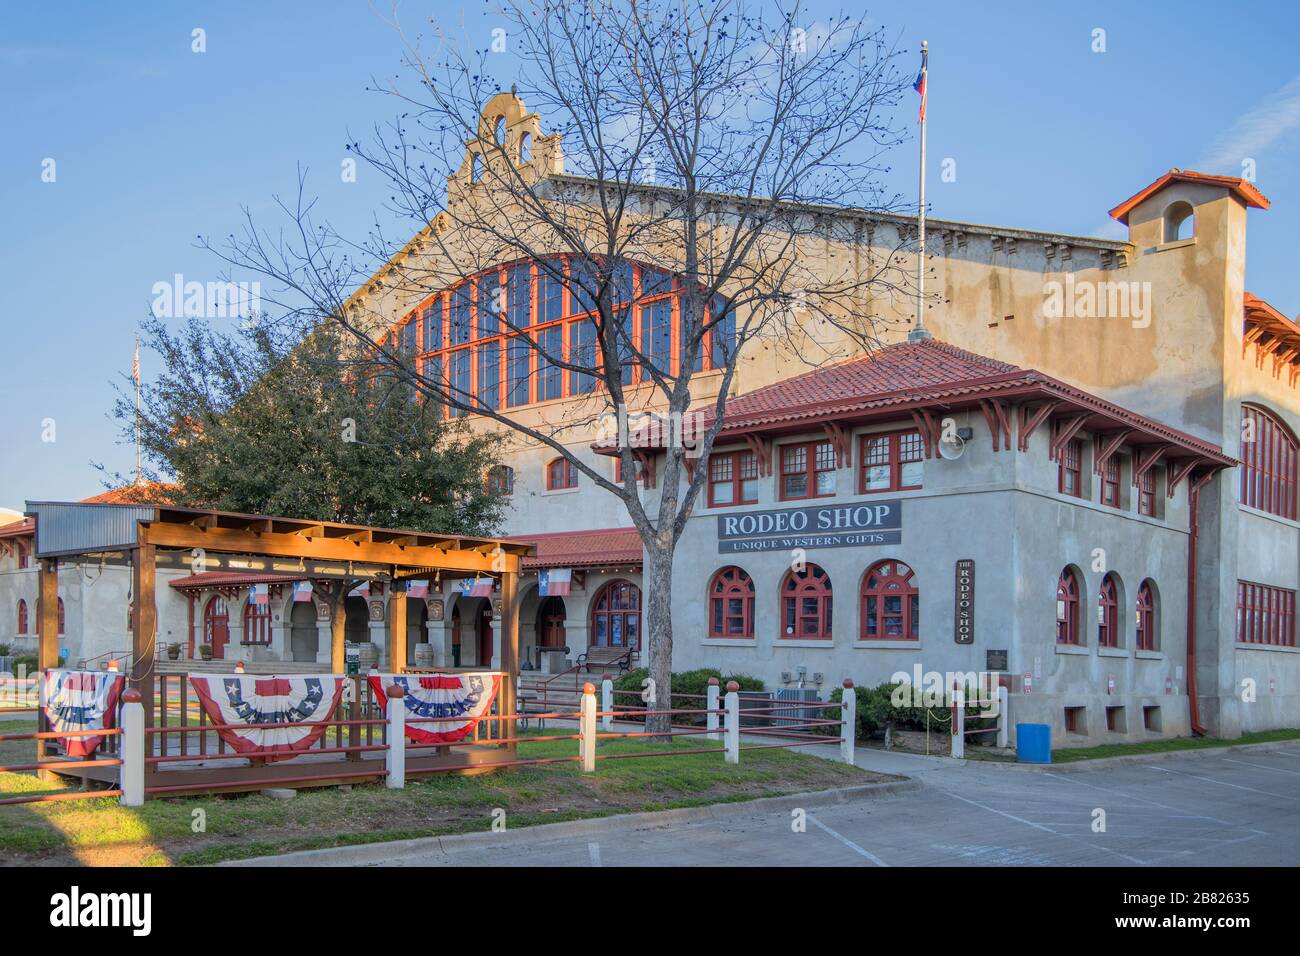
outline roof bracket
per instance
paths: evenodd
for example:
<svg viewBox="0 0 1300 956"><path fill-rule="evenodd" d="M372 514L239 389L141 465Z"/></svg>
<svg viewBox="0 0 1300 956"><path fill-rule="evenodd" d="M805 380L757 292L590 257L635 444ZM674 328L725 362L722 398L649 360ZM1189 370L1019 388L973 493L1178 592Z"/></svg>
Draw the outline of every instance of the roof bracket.
<svg viewBox="0 0 1300 956"><path fill-rule="evenodd" d="M825 434L836 450L838 468L846 468L851 460L851 442L849 434L843 427L836 422L824 422L823 427Z"/></svg>
<svg viewBox="0 0 1300 956"><path fill-rule="evenodd" d="M1094 458L1094 473L1098 475L1103 474L1110 460L1125 440L1133 433L1133 429L1124 429L1109 435L1100 436L1102 442Z"/></svg>
<svg viewBox="0 0 1300 956"><path fill-rule="evenodd" d="M1169 447L1161 445L1150 449L1138 449L1137 458L1132 469L1132 479L1134 487L1138 487L1146 473L1162 458Z"/></svg>
<svg viewBox="0 0 1300 956"><path fill-rule="evenodd" d="M1022 405L1020 411L1021 419L1018 440L1018 450L1023 452L1028 450L1028 441L1032 434L1053 411L1063 403L1057 401L1047 401L1031 414L1027 405Z"/></svg>
<svg viewBox="0 0 1300 956"><path fill-rule="evenodd" d="M1089 417L1086 413L1075 416L1062 424L1057 430L1050 444L1050 460L1059 460L1062 451L1075 436Z"/></svg>
<svg viewBox="0 0 1300 956"><path fill-rule="evenodd" d="M746 433L743 437L750 449L754 453L758 462L760 478L772 475L772 448L770 442L758 436Z"/></svg>
<svg viewBox="0 0 1300 956"><path fill-rule="evenodd" d="M1010 450L1011 432L1011 427L1005 402L997 399L980 400L980 406L991 434L992 440L992 448L995 453L1001 450Z"/></svg>
<svg viewBox="0 0 1300 956"><path fill-rule="evenodd" d="M912 409L911 414L924 443L925 455L927 459L933 458L937 450L938 430L938 424L928 410L922 409Z"/></svg>

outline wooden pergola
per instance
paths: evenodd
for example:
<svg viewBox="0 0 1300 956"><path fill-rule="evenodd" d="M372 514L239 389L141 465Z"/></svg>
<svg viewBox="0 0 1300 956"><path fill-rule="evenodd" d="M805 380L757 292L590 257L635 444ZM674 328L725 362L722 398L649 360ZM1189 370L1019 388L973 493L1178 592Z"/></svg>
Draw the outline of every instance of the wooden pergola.
<svg viewBox="0 0 1300 956"><path fill-rule="evenodd" d="M132 569L132 685L140 692L146 715L154 714L153 683L157 629L155 596L158 561L174 565L168 556L213 555L208 564L223 564L222 555L295 559L308 576L385 580L404 598L406 580L440 574L446 577L489 576L501 581L502 623L500 714L514 714L519 650L517 594L522 557L532 551L531 545L502 539L442 535L288 518L149 505L28 502L28 513L36 516L36 556L39 562L38 658L41 672L58 664L58 570L61 561L120 552L128 553ZM391 600L389 664L394 673L406 668L406 601ZM331 666L334 673L344 673L345 602L339 600L331 617Z"/></svg>

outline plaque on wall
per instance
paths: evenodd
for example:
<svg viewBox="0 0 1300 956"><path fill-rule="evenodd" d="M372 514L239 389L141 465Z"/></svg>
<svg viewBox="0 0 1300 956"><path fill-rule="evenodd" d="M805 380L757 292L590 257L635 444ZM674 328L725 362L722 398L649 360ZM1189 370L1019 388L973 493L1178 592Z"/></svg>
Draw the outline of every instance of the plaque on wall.
<svg viewBox="0 0 1300 956"><path fill-rule="evenodd" d="M955 566L955 624L954 639L957 644L970 644L974 642L975 608L975 563L973 559L959 559Z"/></svg>
<svg viewBox="0 0 1300 956"><path fill-rule="evenodd" d="M986 671L991 672L1006 672L1008 669L1009 658L1007 649L990 649L986 651Z"/></svg>

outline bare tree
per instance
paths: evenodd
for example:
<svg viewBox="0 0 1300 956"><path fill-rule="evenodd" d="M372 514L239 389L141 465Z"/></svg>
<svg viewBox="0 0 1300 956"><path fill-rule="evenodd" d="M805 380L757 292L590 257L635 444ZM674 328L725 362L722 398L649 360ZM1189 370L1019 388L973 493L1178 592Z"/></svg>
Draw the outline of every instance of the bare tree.
<svg viewBox="0 0 1300 956"><path fill-rule="evenodd" d="M477 49L433 25L429 34L414 37L393 21L405 49L403 79L381 88L401 104L401 116L348 149L388 180L392 212L415 237L390 244L377 226L365 239L346 237L317 221L301 176L297 200L279 204L290 225L272 232L247 215L242 234L208 246L234 268L264 275L278 288L262 305L304 328L331 322L352 336L359 354L402 374L417 392L485 425L513 430L519 441L549 446L597 486L621 498L645 545L649 666L661 701L670 700L672 572L675 548L708 475L710 453L739 361L753 349L785 347L813 363L874 347L882 318L876 303L908 295L903 261L872 232L900 203L881 188L885 154L901 140L891 115L907 85L895 64L899 52L885 31L849 17L813 23L799 4L722 2L506 2L494 42L509 54ZM394 327L431 294L496 267L508 278L463 291L466 322L472 297L479 336L492 335L526 358L530 374L571 376L570 398L557 412L521 407L474 389L447 363L416 359L404 349ZM670 423L689 421L705 373L717 377L697 436L670 429L656 498L638 490L638 459L649 461L634 435L607 445L622 460L621 482L612 481L565 444L611 422L650 412ZM534 263L538 282L562 289L589 312L577 341L531 334L528 312L511 309L510 262ZM678 346L674 358L648 336L634 335L634 311L667 281L680 291ZM638 282L631 281L630 262L654 264ZM492 75L496 62L508 64L511 83Z"/></svg>

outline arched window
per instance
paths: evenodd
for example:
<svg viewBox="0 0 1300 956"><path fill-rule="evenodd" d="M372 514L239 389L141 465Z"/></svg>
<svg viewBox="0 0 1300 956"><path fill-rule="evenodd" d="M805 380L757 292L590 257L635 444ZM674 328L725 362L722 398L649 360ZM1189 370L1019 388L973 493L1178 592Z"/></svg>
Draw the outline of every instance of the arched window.
<svg viewBox="0 0 1300 956"><path fill-rule="evenodd" d="M1079 614L1078 616L1079 590L1078 579L1074 571L1067 567L1060 574L1056 595L1056 638L1058 644L1080 645Z"/></svg>
<svg viewBox="0 0 1300 956"><path fill-rule="evenodd" d="M814 564L807 564L802 571L791 570L786 574L782 584L782 637L786 639L811 639L830 640L832 636L832 591L831 580L824 570Z"/></svg>
<svg viewBox="0 0 1300 956"><path fill-rule="evenodd" d="M532 140L531 133L525 132L521 137L519 147L519 163L530 163L532 156Z"/></svg>
<svg viewBox="0 0 1300 956"><path fill-rule="evenodd" d="M715 638L754 638L754 587L750 577L742 568L731 566L719 570L714 576L709 586L709 636Z"/></svg>
<svg viewBox="0 0 1300 956"><path fill-rule="evenodd" d="M1176 201L1167 208L1164 215L1163 236L1163 241L1167 243L1190 238L1194 235L1194 209L1187 201Z"/></svg>
<svg viewBox="0 0 1300 956"><path fill-rule="evenodd" d="M551 461L546 467L546 486L548 490L557 490L578 487L578 478L576 466L567 458L559 457Z"/></svg>
<svg viewBox="0 0 1300 956"><path fill-rule="evenodd" d="M270 625L271 621L271 610L269 602L260 604L250 603L245 606L243 617L243 636L242 643L248 645L269 645L271 641Z"/></svg>
<svg viewBox="0 0 1300 956"><path fill-rule="evenodd" d="M593 604L591 627L591 642L593 646L638 648L641 618L641 593L637 585L625 580L616 580L608 583L599 591Z"/></svg>
<svg viewBox="0 0 1300 956"><path fill-rule="evenodd" d="M1297 459L1298 443L1285 424L1272 414L1258 406L1242 405L1241 469L1241 504L1292 520L1296 519Z"/></svg>
<svg viewBox="0 0 1300 956"><path fill-rule="evenodd" d="M506 120L504 116L498 116L494 124L493 131L494 142L498 145L504 145L506 132Z"/></svg>
<svg viewBox="0 0 1300 956"><path fill-rule="evenodd" d="M1114 573L1107 573L1103 579L1098 594L1098 647L1107 647L1118 648L1120 644L1118 607L1119 607L1119 594L1118 579Z"/></svg>
<svg viewBox="0 0 1300 956"><path fill-rule="evenodd" d="M63 635L65 632L65 611L64 600L60 597L57 602L58 604L58 634Z"/></svg>
<svg viewBox="0 0 1300 956"><path fill-rule="evenodd" d="M20 599L17 604L17 629L16 634L25 636L28 632L28 608L25 600Z"/></svg>
<svg viewBox="0 0 1300 956"><path fill-rule="evenodd" d="M914 571L904 563L892 560L876 562L864 575L862 585L861 640L919 640L919 592L913 583Z"/></svg>
<svg viewBox="0 0 1300 956"><path fill-rule="evenodd" d="M489 494L505 496L513 495L514 475L514 469L505 465L495 465L488 469L486 487Z"/></svg>
<svg viewBox="0 0 1300 956"><path fill-rule="evenodd" d="M1142 582L1137 592L1136 611L1136 650L1157 651L1156 619L1156 599L1153 583L1148 579Z"/></svg>

